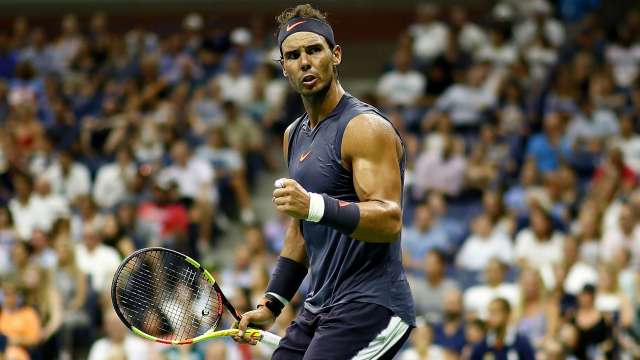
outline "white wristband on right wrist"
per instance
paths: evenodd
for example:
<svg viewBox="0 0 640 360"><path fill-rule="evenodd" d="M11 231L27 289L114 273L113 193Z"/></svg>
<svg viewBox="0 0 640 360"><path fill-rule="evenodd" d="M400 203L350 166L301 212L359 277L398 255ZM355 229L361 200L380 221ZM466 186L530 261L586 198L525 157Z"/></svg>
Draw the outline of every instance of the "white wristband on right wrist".
<svg viewBox="0 0 640 360"><path fill-rule="evenodd" d="M306 220L313 222L319 222L322 218L324 214L325 205L324 200L321 194L309 192L310 197L309 212Z"/></svg>

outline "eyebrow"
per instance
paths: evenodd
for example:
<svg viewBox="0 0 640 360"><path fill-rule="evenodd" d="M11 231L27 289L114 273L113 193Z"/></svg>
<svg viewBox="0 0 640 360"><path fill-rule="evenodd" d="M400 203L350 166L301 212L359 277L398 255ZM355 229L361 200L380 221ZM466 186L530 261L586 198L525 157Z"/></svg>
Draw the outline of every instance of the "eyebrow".
<svg viewBox="0 0 640 360"><path fill-rule="evenodd" d="M306 48L304 49L318 46L323 47L323 45L321 42L318 42L307 45L301 47ZM296 49L285 51L284 50L284 55L286 55L292 53L296 51L298 51L297 47Z"/></svg>

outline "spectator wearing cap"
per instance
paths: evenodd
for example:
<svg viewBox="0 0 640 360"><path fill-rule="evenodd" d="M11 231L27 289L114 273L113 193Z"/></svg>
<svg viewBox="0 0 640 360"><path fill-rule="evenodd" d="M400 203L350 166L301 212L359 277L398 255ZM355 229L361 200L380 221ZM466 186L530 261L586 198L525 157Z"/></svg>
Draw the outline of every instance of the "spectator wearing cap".
<svg viewBox="0 0 640 360"><path fill-rule="evenodd" d="M506 282L506 273L508 269L506 265L494 258L487 265L484 271L484 284L473 286L465 290L464 295L464 303L466 313L484 320L487 320L487 307L492 300L499 297L507 299L512 307L516 307L520 300L520 294L518 286L512 283Z"/></svg>
<svg viewBox="0 0 640 360"><path fill-rule="evenodd" d="M475 360L481 360L490 357L496 359L508 359L531 360L535 360L535 351L528 338L521 334L511 327L512 307L508 300L501 298L496 298L489 303L488 308L489 317L487 321L488 333L484 341L475 346L471 354L470 359Z"/></svg>

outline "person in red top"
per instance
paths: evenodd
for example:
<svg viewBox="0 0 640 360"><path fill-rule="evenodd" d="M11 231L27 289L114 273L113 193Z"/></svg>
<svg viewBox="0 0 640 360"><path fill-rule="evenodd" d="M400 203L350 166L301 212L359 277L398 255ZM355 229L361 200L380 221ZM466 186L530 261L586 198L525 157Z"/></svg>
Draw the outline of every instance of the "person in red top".
<svg viewBox="0 0 640 360"><path fill-rule="evenodd" d="M592 179L594 184L602 183L604 179L617 182L622 186L624 190L632 190L635 186L637 182L637 175L625 162L623 152L618 148L615 147L610 149L604 161L595 171Z"/></svg>

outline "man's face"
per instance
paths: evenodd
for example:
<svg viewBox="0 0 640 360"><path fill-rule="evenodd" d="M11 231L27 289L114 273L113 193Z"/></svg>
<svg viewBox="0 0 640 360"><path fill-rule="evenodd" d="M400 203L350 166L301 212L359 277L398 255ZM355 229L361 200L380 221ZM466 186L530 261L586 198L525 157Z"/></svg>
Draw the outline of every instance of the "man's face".
<svg viewBox="0 0 640 360"><path fill-rule="evenodd" d="M282 45L283 58L282 63L284 75L288 78L289 82L294 89L303 96L312 96L325 90L329 87L335 76L334 69L341 61L341 51L339 46L335 46L332 52L325 38L320 35L309 32L299 32L293 34L286 38Z"/></svg>

